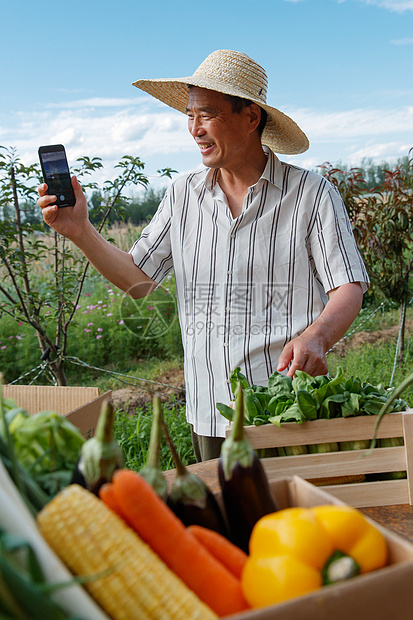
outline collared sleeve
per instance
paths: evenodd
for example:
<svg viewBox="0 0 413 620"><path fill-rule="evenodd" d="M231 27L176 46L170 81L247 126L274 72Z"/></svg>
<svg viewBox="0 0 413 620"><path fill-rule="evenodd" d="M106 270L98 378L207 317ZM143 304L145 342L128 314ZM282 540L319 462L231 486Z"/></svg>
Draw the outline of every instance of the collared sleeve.
<svg viewBox="0 0 413 620"><path fill-rule="evenodd" d="M315 276L322 283L325 293L344 284L351 282L360 282L364 293L369 288L369 278L364 264L356 244L348 214L341 197L335 187L327 183L321 198L313 220L309 237L311 257Z"/></svg>
<svg viewBox="0 0 413 620"><path fill-rule="evenodd" d="M156 282L160 283L172 269L173 265L170 236L172 213L172 199L173 191L168 190L165 195L151 221L143 230L139 238L128 252L132 255L134 263L147 275Z"/></svg>

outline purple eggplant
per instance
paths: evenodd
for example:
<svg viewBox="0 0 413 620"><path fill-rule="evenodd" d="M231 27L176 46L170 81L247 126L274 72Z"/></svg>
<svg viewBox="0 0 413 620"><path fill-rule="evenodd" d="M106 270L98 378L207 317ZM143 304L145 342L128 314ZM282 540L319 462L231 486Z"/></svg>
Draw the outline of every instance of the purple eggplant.
<svg viewBox="0 0 413 620"><path fill-rule="evenodd" d="M174 444L170 436L165 422L162 419L162 428L176 467L176 476L173 482L167 498L167 504L176 515L186 526L193 525L199 525L218 532L227 538L229 537L228 529L222 512L214 495L205 483L197 476L189 472L182 462Z"/></svg>
<svg viewBox="0 0 413 620"><path fill-rule="evenodd" d="M239 387L236 394L236 405L231 434L223 443L218 468L220 485L232 542L247 553L251 532L256 522L265 515L278 510L276 503L270 488L268 480L261 462L244 433L243 390Z"/></svg>

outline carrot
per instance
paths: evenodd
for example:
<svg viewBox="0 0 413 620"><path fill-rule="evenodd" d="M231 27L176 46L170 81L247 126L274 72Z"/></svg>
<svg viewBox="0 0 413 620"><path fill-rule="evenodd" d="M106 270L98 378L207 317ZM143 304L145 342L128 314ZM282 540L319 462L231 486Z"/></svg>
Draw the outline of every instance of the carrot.
<svg viewBox="0 0 413 620"><path fill-rule="evenodd" d="M122 512L118 505L114 492L114 488L113 483L109 482L102 485L99 490L99 498L114 512L119 516L123 518Z"/></svg>
<svg viewBox="0 0 413 620"><path fill-rule="evenodd" d="M187 527L187 530L191 532L208 550L211 554L225 566L236 578L240 580L244 566L248 557L246 553L223 536L217 532L196 524Z"/></svg>
<svg viewBox="0 0 413 620"><path fill-rule="evenodd" d="M250 608L244 598L240 582L195 538L144 478L131 470L121 469L114 473L112 481L115 497L125 520L187 586L220 617L243 611Z"/></svg>

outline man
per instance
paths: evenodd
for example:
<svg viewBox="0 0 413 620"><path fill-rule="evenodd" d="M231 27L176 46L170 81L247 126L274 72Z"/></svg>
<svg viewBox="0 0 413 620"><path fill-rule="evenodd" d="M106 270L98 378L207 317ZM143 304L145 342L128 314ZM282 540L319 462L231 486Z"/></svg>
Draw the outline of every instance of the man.
<svg viewBox="0 0 413 620"><path fill-rule="evenodd" d="M264 384L273 372L287 370L291 377L298 368L314 376L327 373L326 352L346 332L361 308L363 292L368 287L368 277L356 247L345 208L336 190L321 176L279 161L274 153L299 153L308 149L308 139L294 121L266 103L267 78L264 69L244 54L228 50L220 50L211 54L189 78L136 81L134 85L188 115L188 129L199 147L205 168L177 178L166 194L156 214L128 254L104 241L88 221L86 200L76 178L73 185L77 199L74 209L57 210L43 185L38 190L45 221L58 232L70 238L109 281L136 298L149 294L173 267L176 281L179 315L185 355L185 373L187 396L187 418L192 426L194 447L198 461L218 456L225 433L226 420L216 410L216 402L228 402L232 397L228 379L232 369L239 365L251 383Z"/></svg>

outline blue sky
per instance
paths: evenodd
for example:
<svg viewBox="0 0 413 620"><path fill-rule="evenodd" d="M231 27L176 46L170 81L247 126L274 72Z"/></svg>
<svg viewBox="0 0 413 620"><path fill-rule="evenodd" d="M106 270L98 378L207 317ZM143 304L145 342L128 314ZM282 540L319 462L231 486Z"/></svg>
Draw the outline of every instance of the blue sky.
<svg viewBox="0 0 413 620"><path fill-rule="evenodd" d="M37 162L37 147L41 144L64 142L70 161L82 155L101 156L105 165L102 178L113 177L113 165L125 154L141 156L150 175L163 167L171 167L183 173L200 165L199 151L187 131L185 116L156 101L130 84L138 78L175 77L190 75L211 51L224 48L244 51L266 69L269 82L267 102L291 116L310 138L310 148L305 154L280 158L311 169L324 162L358 165L364 157L390 161L407 154L413 143L413 0L212 0L201 2L185 0L141 2L137 0L73 0L66 2L43 0L0 0L0 39L2 43L2 59L0 65L0 146L15 146L24 163Z"/></svg>

